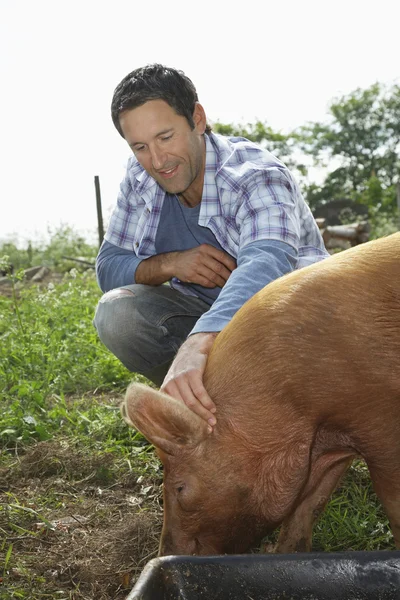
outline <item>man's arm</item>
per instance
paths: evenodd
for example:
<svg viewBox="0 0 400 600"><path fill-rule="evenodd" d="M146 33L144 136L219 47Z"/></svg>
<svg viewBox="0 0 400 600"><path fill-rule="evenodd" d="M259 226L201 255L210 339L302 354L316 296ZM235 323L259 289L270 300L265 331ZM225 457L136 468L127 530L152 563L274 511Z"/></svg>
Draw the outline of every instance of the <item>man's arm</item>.
<svg viewBox="0 0 400 600"><path fill-rule="evenodd" d="M236 263L230 255L207 244L185 251L165 253L144 259L139 259L132 251L123 249L105 240L99 252L96 262L96 272L99 285L103 292L126 285L137 283L151 285L160 285L168 281L174 276L182 281L194 283L211 288L218 286L223 288L232 271L236 268Z"/></svg>
<svg viewBox="0 0 400 600"><path fill-rule="evenodd" d="M236 261L227 253L208 244L203 244L192 249L161 254L146 259L141 262L136 271L135 282L151 285L159 285L175 277L183 282L197 284L208 288L223 287L236 266Z"/></svg>
<svg viewBox="0 0 400 600"><path fill-rule="evenodd" d="M288 244L274 240L260 240L247 245L239 252L237 269L233 272L227 284L221 291L217 299L212 306L197 322L190 335L196 334L200 332L219 332L230 322L235 314L243 305L249 299L269 283L290 272L296 268L298 254L297 250Z"/></svg>
<svg viewBox="0 0 400 600"><path fill-rule="evenodd" d="M217 333L225 327L245 302L266 285L281 276L295 269L297 262L297 251L291 246L283 242L272 240L261 240L247 245L239 253L237 267L232 273L227 283L209 311L204 314L198 321L186 342L182 345L163 382L161 390L186 403L193 411L213 425L216 421L214 416L215 406L204 387L202 381L208 356Z"/></svg>
<svg viewBox="0 0 400 600"><path fill-rule="evenodd" d="M98 284L103 293L116 288L131 284L135 282L135 275L137 268L142 261L137 257L133 251L122 248L104 240L96 259L96 275Z"/></svg>

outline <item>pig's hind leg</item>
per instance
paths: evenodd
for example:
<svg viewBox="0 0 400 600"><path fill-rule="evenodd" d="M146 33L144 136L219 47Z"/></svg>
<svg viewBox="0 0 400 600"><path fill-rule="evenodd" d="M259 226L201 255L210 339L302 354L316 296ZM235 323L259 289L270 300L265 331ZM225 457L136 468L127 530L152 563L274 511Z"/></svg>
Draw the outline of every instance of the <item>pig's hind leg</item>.
<svg viewBox="0 0 400 600"><path fill-rule="evenodd" d="M313 525L323 511L333 492L354 458L347 453L336 453L321 456L312 464L308 480L290 515L283 521L275 550L275 552L282 553L307 552L311 550Z"/></svg>

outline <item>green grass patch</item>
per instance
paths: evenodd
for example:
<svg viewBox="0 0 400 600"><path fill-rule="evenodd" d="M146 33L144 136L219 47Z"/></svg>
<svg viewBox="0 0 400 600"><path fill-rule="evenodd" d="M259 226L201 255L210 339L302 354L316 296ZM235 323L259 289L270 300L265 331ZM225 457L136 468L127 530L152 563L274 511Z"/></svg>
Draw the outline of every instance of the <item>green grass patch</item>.
<svg viewBox="0 0 400 600"><path fill-rule="evenodd" d="M94 394L124 390L134 377L100 342L92 322L96 304L101 294L92 272L79 273L74 270L58 285L50 284L44 288L31 287L20 291L9 298L0 295L0 394L4 408L0 417L0 443L3 447L16 441L43 440L50 439L54 433L70 431L96 435L95 430L109 428L111 418L108 409L103 407L98 411L92 406L89 412L76 408L70 398L89 393Z"/></svg>
<svg viewBox="0 0 400 600"><path fill-rule="evenodd" d="M392 535L387 518L379 501L373 490L371 481L367 467L363 461L355 461L349 470L341 486L336 492L330 501L324 513L314 528L313 549L329 552L352 550L366 551L375 550L395 549Z"/></svg>

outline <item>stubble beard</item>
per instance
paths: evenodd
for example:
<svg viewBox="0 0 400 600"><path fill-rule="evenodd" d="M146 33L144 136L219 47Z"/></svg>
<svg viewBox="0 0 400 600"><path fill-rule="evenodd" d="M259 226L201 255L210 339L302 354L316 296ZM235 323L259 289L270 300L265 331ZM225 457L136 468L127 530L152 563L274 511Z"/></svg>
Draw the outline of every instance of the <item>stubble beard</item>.
<svg viewBox="0 0 400 600"><path fill-rule="evenodd" d="M193 175L191 168L188 173L187 173L186 181L173 183L173 181L169 182L170 181L164 181L157 178L157 181L162 188L168 193L174 195L180 195L184 193L192 184L196 177ZM186 174L182 174L185 176Z"/></svg>
<svg viewBox="0 0 400 600"><path fill-rule="evenodd" d="M203 166L203 159L205 161L205 155L204 157L199 153L193 153L192 158L187 161L177 163L179 166L178 172L181 168L184 171L179 175L183 178L181 183L177 182L174 184L171 180L171 186L168 181L160 181L158 178L156 179L160 186L168 193L173 195L182 196L192 185L202 172ZM176 185L176 187L172 186Z"/></svg>

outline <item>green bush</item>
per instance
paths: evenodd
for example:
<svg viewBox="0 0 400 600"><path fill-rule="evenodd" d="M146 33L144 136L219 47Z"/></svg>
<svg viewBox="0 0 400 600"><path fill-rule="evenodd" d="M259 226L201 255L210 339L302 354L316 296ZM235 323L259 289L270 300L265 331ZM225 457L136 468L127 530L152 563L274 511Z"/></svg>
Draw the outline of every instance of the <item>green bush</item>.
<svg viewBox="0 0 400 600"><path fill-rule="evenodd" d="M399 229L399 218L397 214L383 212L378 210L370 209L370 216L369 220L371 227L370 239L377 239L388 235L397 232Z"/></svg>
<svg viewBox="0 0 400 600"><path fill-rule="evenodd" d="M81 268L78 262L65 260L64 256L76 258L81 257L89 262L94 263L98 248L96 245L90 244L79 234L69 226L64 225L53 230L49 228L48 233L49 241L45 241L27 242L24 248L20 248L12 241L6 242L0 245L0 258L3 254L8 256L15 269L26 268L39 265L46 266L58 271L65 272L69 271L72 267Z"/></svg>

